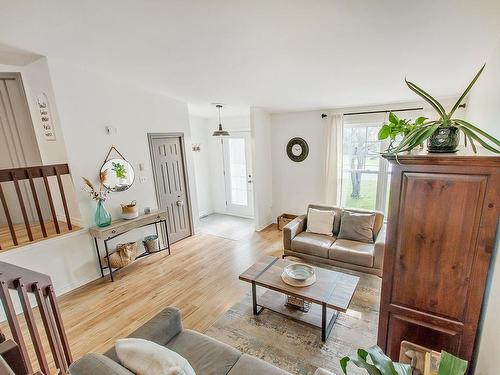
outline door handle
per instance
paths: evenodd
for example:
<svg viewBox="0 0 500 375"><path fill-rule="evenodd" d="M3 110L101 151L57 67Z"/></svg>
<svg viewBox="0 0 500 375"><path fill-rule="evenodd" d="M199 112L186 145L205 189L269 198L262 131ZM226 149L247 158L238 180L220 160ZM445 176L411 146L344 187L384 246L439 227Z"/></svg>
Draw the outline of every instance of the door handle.
<svg viewBox="0 0 500 375"><path fill-rule="evenodd" d="M176 202L177 206L181 206L185 203L181 200L179 200Z"/></svg>
<svg viewBox="0 0 500 375"><path fill-rule="evenodd" d="M250 183L254 182L251 180L246 181L249 183Z"/></svg>

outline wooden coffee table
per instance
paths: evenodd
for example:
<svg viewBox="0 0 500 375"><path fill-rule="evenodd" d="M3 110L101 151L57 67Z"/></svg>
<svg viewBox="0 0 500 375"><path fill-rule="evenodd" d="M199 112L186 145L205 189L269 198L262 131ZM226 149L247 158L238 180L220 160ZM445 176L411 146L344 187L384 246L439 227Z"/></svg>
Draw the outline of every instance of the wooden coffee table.
<svg viewBox="0 0 500 375"><path fill-rule="evenodd" d="M252 287L253 313L257 316L265 308L291 318L321 329L321 335L322 341L326 341L331 331L339 312L346 312L359 281L359 277L321 268L315 266L316 282L309 287L294 287L283 282L281 277L284 267L290 264L297 263L271 256L267 256L262 258L239 276L240 280L251 283ZM307 313L298 309L285 305L287 295L301 298L311 303L311 308ZM257 300L257 285L269 289Z"/></svg>

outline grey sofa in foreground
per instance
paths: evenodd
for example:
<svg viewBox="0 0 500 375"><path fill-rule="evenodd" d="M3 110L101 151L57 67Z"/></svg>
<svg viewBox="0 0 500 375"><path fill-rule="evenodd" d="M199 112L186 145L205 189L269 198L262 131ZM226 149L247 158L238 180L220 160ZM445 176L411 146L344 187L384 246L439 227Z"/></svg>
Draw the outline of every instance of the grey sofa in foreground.
<svg viewBox="0 0 500 375"><path fill-rule="evenodd" d="M236 375L265 374L274 375L290 375L289 373L250 355L244 354L232 347L200 333L182 328L181 315L179 309L168 307L127 337L141 338L163 345L176 352L188 360L197 375L221 375L225 374ZM103 355L92 353L85 355L70 366L70 375L134 375L130 371L120 365L114 347ZM316 372L321 375L326 372Z"/></svg>
<svg viewBox="0 0 500 375"><path fill-rule="evenodd" d="M283 228L283 234L284 256L295 256L307 260L319 263L323 263L344 268L382 276L382 270L385 244L384 217L382 212L357 209L345 209L337 207L311 204L307 207L322 210L333 210L335 214L332 236L306 232L307 224L307 215L302 215L294 219ZM340 231L341 217L343 210L356 213L375 213L373 243L368 243L336 238Z"/></svg>

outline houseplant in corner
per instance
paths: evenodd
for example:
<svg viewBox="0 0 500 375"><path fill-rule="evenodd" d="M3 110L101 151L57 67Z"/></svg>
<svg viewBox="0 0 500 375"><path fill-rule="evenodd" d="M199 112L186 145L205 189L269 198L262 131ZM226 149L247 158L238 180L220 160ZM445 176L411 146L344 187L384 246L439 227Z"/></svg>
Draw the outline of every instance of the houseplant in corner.
<svg viewBox="0 0 500 375"><path fill-rule="evenodd" d="M412 375L413 371L410 365L401 363L395 363L384 353L380 347L373 346L365 350L358 348L356 356L347 356L340 359L341 368L344 374L347 375L347 366L349 361L358 367L365 369L368 375ZM437 375L464 375L467 369L467 362L442 350Z"/></svg>
<svg viewBox="0 0 500 375"><path fill-rule="evenodd" d="M474 78L462 94L449 112L446 112L443 106L433 97L415 84L405 79L407 86L418 95L432 106L439 116L437 120L428 121L425 118L421 117L412 123L410 121L397 119L393 113L390 114L389 123L384 124L380 130L378 135L379 139L392 139L386 152L393 154L410 151L427 140L427 146L428 152L435 153L443 153L456 152L459 142L461 132L463 133L466 147L469 142L472 149L476 154L476 142L488 150L496 153L500 153L500 141L472 124L464 120L455 118L453 116L481 74L485 66L483 65ZM403 136L402 140L395 147L393 144L395 139L398 134Z"/></svg>
<svg viewBox="0 0 500 375"><path fill-rule="evenodd" d="M92 183L88 178L82 177L84 181L85 185L83 189L89 196L92 199L97 201L97 205L95 215L95 222L96 226L101 227L105 227L111 224L112 219L111 215L107 210L104 203L110 191L104 184L106 180L107 176L107 170L99 173L99 189L96 189Z"/></svg>

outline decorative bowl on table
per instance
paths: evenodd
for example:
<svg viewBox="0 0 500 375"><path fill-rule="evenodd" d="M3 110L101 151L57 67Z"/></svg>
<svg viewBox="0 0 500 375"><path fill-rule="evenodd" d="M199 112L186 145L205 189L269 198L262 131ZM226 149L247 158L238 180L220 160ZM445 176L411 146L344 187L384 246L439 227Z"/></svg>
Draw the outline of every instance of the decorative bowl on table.
<svg viewBox="0 0 500 375"><path fill-rule="evenodd" d="M313 284L316 280L315 272L313 267L305 264L299 263L291 264L283 268L282 279L285 283L293 286L300 287L304 287Z"/></svg>

